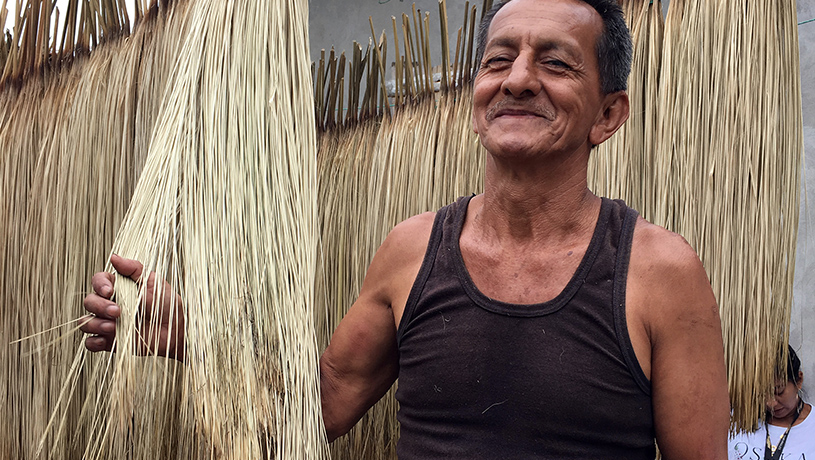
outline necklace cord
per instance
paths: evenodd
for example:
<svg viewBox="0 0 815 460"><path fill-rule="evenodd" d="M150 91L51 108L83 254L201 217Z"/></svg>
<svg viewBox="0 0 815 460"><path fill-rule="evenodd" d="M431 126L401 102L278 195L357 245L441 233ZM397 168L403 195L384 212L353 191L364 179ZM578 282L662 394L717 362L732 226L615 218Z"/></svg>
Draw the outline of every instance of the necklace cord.
<svg viewBox="0 0 815 460"><path fill-rule="evenodd" d="M764 460L780 460L783 449L786 443L789 432L799 417L805 404L799 394L795 416L790 424L786 429L775 449L773 449L769 432L769 419L765 424L766 440L764 456Z"/></svg>

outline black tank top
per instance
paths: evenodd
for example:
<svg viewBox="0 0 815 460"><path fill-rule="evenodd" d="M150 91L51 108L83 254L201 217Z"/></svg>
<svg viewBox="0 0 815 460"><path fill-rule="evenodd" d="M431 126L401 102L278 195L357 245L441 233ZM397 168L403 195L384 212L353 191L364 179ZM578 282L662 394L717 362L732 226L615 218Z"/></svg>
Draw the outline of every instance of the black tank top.
<svg viewBox="0 0 815 460"><path fill-rule="evenodd" d="M622 202L603 199L598 222L585 255L571 280L560 294L548 302L530 305L516 305L489 299L475 287L465 267L458 244L470 197L465 197L438 211L423 264L411 291L397 332L400 366L397 394L401 435L397 450L400 460L419 459L655 459L655 450L650 383L639 366L630 342L625 319L625 289L630 249L637 213Z"/></svg>

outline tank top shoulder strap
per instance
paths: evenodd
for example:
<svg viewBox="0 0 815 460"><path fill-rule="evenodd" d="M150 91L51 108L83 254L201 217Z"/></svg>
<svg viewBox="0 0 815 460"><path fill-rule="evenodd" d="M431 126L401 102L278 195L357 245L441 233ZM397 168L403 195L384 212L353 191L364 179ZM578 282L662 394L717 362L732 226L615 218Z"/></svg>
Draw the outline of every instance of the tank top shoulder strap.
<svg viewBox="0 0 815 460"><path fill-rule="evenodd" d="M639 213L632 208L628 207L622 200L613 200L617 205L622 220L619 235L614 273L612 304L615 330L622 354L634 380L644 393L650 395L651 391L650 381L645 375L638 361L629 336L626 318L626 286L634 231Z"/></svg>
<svg viewBox="0 0 815 460"><path fill-rule="evenodd" d="M416 306L433 268L437 253L444 236L444 227L450 223L461 219L465 215L470 200L474 195L460 197L454 202L439 209L436 214L428 244L422 264L409 294L397 332L397 344L399 344L406 328L415 313Z"/></svg>

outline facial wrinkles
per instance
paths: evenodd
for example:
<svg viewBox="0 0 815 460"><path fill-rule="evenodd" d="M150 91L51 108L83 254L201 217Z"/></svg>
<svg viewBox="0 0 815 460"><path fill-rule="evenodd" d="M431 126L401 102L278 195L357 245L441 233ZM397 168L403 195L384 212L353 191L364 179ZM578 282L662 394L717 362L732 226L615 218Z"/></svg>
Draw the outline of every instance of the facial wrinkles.
<svg viewBox="0 0 815 460"><path fill-rule="evenodd" d="M518 49L524 47L532 48L534 55L545 54L552 54L555 59L563 60L569 68L564 71L576 78L584 73L585 62L580 56L580 52L573 49L576 45L562 43L563 37L556 38L529 36L523 38L503 35L503 29L499 24L496 36L491 39L486 49ZM500 111L506 109L515 109L530 112L551 121L555 118L554 109L532 98L519 98L510 94L502 98L485 112L485 118L488 122L494 120ZM556 24L555 28L571 31L576 26L568 24ZM484 61L488 62L490 54L500 54L496 51L491 52L487 51ZM572 23L573 19L567 22Z"/></svg>
<svg viewBox="0 0 815 460"><path fill-rule="evenodd" d="M602 30L603 26L602 20L594 9L581 2L579 9L567 8L558 8L557 17L553 18L551 9L518 12L508 6L500 11L492 23L486 49L494 45L518 46L516 41L525 40L534 45L538 50L560 48L564 45L562 41L568 37L571 44L569 48L582 48L581 42L589 39L591 43L589 49L594 53L596 49L596 42L600 37L596 29ZM526 35L522 38L515 35L514 31L521 27L527 31ZM510 14L514 23L507 24ZM540 35L543 30L546 35Z"/></svg>
<svg viewBox="0 0 815 460"><path fill-rule="evenodd" d="M579 27L560 24L555 23L548 28L546 35L537 35L531 32L518 36L514 34L514 27L496 26L495 36L488 41L484 55L484 61L488 61L488 55L497 54L502 50L520 53L522 49L527 49L536 55L551 54L568 63L573 67L585 67L582 54L580 41L568 37L575 35ZM538 32L542 27L538 24L534 26Z"/></svg>
<svg viewBox="0 0 815 460"><path fill-rule="evenodd" d="M580 8L563 8L555 6L559 13L556 19L552 17L550 8L544 10L536 9L525 12L520 20L526 25L528 30L537 32L523 38L539 52L552 51L560 51L566 56L563 60L569 62L573 73L585 74L587 67L596 67L596 46L602 35L597 31L602 31L604 26L602 20L597 12L587 4L579 2ZM488 42L493 42L497 44L507 41L518 40L518 37L512 38L501 37L506 33L512 34L513 25L504 24L506 17L497 16L492 27L494 35ZM518 14L514 10L506 11L502 9L505 14ZM537 35L542 30L546 30L546 35ZM511 32L506 32L507 27ZM490 48L489 43L486 48Z"/></svg>

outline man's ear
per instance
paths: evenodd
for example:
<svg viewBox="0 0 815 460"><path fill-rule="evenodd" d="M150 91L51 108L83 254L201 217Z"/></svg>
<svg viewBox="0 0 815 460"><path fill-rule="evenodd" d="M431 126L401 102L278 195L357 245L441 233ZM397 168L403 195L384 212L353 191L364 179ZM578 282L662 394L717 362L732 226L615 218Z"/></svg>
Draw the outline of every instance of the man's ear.
<svg viewBox="0 0 815 460"><path fill-rule="evenodd" d="M598 145L602 143L612 136L622 125L629 118L629 100L626 91L619 91L605 95L603 103L603 109L596 120L589 134L589 142L593 145Z"/></svg>

